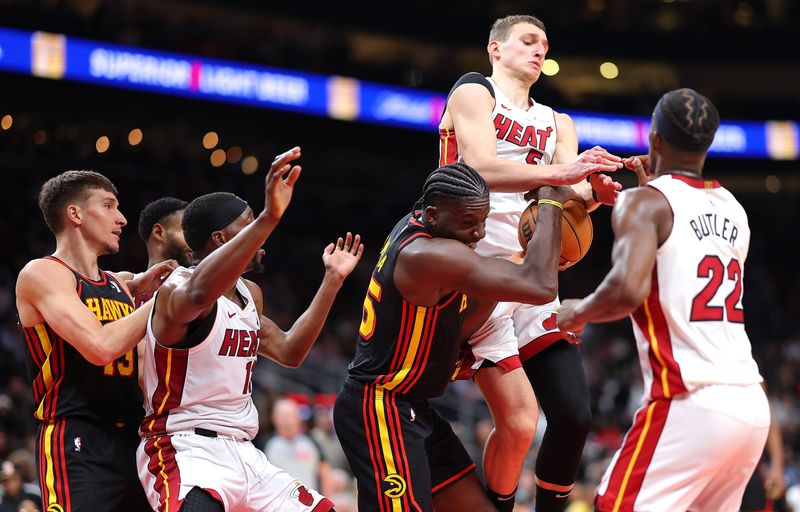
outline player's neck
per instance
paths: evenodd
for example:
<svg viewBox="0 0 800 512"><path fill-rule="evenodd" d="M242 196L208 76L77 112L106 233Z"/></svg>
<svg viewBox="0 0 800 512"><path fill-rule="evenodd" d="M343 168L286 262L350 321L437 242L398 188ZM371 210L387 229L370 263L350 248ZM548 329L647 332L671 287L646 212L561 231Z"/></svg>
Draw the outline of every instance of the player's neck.
<svg viewBox="0 0 800 512"><path fill-rule="evenodd" d="M514 105L523 110L527 110L531 107L530 94L530 90L533 84L531 82L511 77L507 74L495 69L491 77L495 84L499 87L502 92Z"/></svg>
<svg viewBox="0 0 800 512"><path fill-rule="evenodd" d="M88 247L85 240L73 240L57 239L56 250L52 255L57 258L79 273L91 279L100 279L100 274L97 260L99 256L96 251Z"/></svg>

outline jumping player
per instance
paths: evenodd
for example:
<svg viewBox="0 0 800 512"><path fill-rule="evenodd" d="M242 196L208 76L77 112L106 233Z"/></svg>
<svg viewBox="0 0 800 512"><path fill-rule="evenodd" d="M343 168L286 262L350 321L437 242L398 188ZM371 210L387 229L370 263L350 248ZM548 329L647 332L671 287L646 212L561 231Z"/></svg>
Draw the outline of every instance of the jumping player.
<svg viewBox="0 0 800 512"><path fill-rule="evenodd" d="M268 347L275 341L283 347L286 333L260 325L263 297L259 286L240 278L243 273L259 266L263 252L260 248L276 226L288 206L301 168L290 164L301 156L297 147L277 157L266 178L264 210L255 218L248 204L233 194L221 192L204 195L192 201L183 215L183 232L198 264L195 268L178 268L157 293L146 336L143 374L146 415L140 429L142 439L138 452L139 476L154 510L163 511L220 512L224 510L261 511L305 511L324 512L333 509L333 503L271 463L251 442L258 430L258 414L251 398L251 378L257 355L274 355ZM318 333L341 283L354 267L363 251L359 236L348 236L325 248L326 279L316 298L319 313L301 317L306 333Z"/></svg>
<svg viewBox="0 0 800 512"><path fill-rule="evenodd" d="M495 511L474 471L474 465L448 423L426 401L442 394L455 368L460 342L465 334L484 321L498 299L542 303L554 299L561 234L561 211L563 202L576 194L568 187L538 189L540 207L539 222L522 265L477 255L473 249L485 235L484 224L490 208L488 185L476 171L464 163L443 166L429 175L415 210L401 219L386 239L366 294L355 357L348 369L348 378L338 394L334 409L335 429L358 483L359 511ZM476 300L486 303L476 308Z"/></svg>
<svg viewBox="0 0 800 512"><path fill-rule="evenodd" d="M643 404L599 485L596 507L601 511L628 511L639 510L738 511L747 482L761 456L770 423L769 407L745 329L741 303L745 262L751 238L747 215L735 198L715 180L703 179L702 169L719 122L718 110L707 98L688 88L667 92L657 103L652 118L648 164L656 176L645 185L623 193L611 216L615 237L612 268L595 292L581 300L565 300L558 313L558 327L569 330L581 329L585 323L610 321L631 315L646 390Z"/></svg>
<svg viewBox="0 0 800 512"><path fill-rule="evenodd" d="M16 285L17 309L26 340L28 362L39 429L36 453L43 509L50 511L138 511L150 510L136 474L135 451L139 441L136 429L143 415L142 395L137 382L136 345L143 337L151 303L134 312L132 298L124 281L98 268L97 257L118 252L120 235L127 221L118 208L117 190L105 176L91 171L67 171L47 181L41 188L38 201L46 222L57 240L54 255L31 261L20 272ZM157 267L154 282L160 283L162 276L174 268L175 261Z"/></svg>
<svg viewBox="0 0 800 512"><path fill-rule="evenodd" d="M613 204L621 186L602 173L615 171L622 166L621 159L597 146L578 155L578 142L573 119L531 99L529 90L538 79L549 45L543 22L532 16L516 15L498 19L492 26L487 49L492 66L492 76L468 72L452 87L440 125L440 165L461 161L475 168L487 180L491 193L491 207L486 226L486 237L477 245L479 255L509 258L518 253L517 228L525 204L524 192L542 185L573 185L590 211L602 203ZM537 396L548 421L536 463L536 508L540 511L563 511L576 477L585 441L591 425L587 383L578 351L554 325L558 298L542 306L514 303L500 303L487 323L470 339L470 363L457 378L467 378L479 369L474 379L485 396L496 425L485 446L483 464L488 490L496 506L503 511L513 510L515 493L524 460L534 436L538 417Z"/></svg>

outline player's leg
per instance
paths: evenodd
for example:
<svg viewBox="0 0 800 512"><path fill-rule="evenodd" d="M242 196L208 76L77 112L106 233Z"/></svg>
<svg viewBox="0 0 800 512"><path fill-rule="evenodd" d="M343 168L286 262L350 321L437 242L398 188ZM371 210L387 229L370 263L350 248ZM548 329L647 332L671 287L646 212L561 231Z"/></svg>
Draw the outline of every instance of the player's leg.
<svg viewBox="0 0 800 512"><path fill-rule="evenodd" d="M499 510L513 510L514 497L525 458L528 452L535 433L538 416L538 408L532 388L522 368L518 368L508 371L499 366L482 367L475 376L475 381L485 398L490 409L495 426L487 441L484 451L483 468L487 487L491 498Z"/></svg>
<svg viewBox="0 0 800 512"><path fill-rule="evenodd" d="M560 511L565 509L579 468L584 445L590 429L592 421L586 378L577 346L559 340L522 364L540 403L547 422L536 463L536 508L541 511Z"/></svg>
<svg viewBox="0 0 800 512"><path fill-rule="evenodd" d="M426 416L426 410L397 399L393 394L374 384L366 385L347 381L337 396L333 412L335 429L357 483L358 497L358 511L363 512L391 510L431 512L431 478L425 443L432 429L431 419Z"/></svg>
<svg viewBox="0 0 800 512"><path fill-rule="evenodd" d="M514 331L513 314L521 305L514 303L499 303L490 317L472 336L469 341L474 361L473 368L480 368L473 378L481 390L491 411L495 427L490 435L484 448L483 471L490 497L498 510L511 510L514 505L514 497L522 467L534 436L538 417L538 406L530 384L521 368L518 353L518 339Z"/></svg>
<svg viewBox="0 0 800 512"><path fill-rule="evenodd" d="M189 491L184 499L179 512L224 512L224 507L220 501L218 500L208 492L198 487L194 487Z"/></svg>
<svg viewBox="0 0 800 512"><path fill-rule="evenodd" d="M472 461L461 442L453 431L449 423L426 403L424 406L426 418L431 418L432 430L426 442L426 450L431 476L433 499L433 508L435 512L461 512L467 510L477 512L496 512L496 508L489 499L483 485L476 474L474 461Z"/></svg>

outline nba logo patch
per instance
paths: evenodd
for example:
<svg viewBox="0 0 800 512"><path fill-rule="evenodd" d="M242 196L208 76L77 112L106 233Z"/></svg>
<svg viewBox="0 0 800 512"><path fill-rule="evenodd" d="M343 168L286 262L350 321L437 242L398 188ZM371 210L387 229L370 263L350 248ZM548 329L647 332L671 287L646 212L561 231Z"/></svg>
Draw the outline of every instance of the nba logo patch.
<svg viewBox="0 0 800 512"><path fill-rule="evenodd" d="M77 452L81 452L82 448L82 440L80 436L74 438L73 442L74 446L74 451Z"/></svg>

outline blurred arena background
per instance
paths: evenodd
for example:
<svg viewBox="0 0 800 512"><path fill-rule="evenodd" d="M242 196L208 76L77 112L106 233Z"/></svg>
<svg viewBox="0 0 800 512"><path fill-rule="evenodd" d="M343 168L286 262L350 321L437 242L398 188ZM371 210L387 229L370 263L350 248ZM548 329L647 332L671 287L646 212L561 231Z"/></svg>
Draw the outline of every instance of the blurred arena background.
<svg viewBox="0 0 800 512"><path fill-rule="evenodd" d="M418 197L424 177L436 166L438 152L436 127L444 96L457 78L467 71L490 71L484 44L493 19L509 14L535 14L546 23L552 61L532 91L536 100L585 119L578 123L581 143L599 141L623 156L645 152L640 140L653 104L666 90L687 85L710 97L731 126L705 171L734 192L748 211L753 235L746 273L744 301L748 330L783 436L788 485L800 486L800 274L797 270L797 224L800 219L800 58L800 4L791 0L633 0L491 1L372 3L262 2L243 0L0 0L0 197L2 204L0 267L0 460L13 460L33 482L34 419L23 357L24 343L16 327L13 282L26 261L50 253L55 245L34 202L38 187L49 177L69 168L92 168L110 177L120 190L121 209L128 219L119 254L101 259L103 269L140 271L147 265L146 251L134 228L143 205L167 194L187 200L216 189L235 192L257 209L263 204L263 176L274 155L296 144L303 147L303 173L290 209L266 246L266 273L253 278L263 286L268 316L285 328L306 308L322 277L322 247L347 230L363 234L366 255L336 300L331 318L307 361L297 370L287 370L265 360L258 367L254 397L261 414L260 447L273 434L272 403L287 393L299 403L302 419L328 453L340 494L336 510L354 510L346 467L325 420L353 352L364 292L384 236ZM594 486L628 426L641 394L641 380L629 321L589 328L582 346L595 418L573 511L592 499ZM472 382L458 382L437 403L479 461L481 442L490 427L490 415ZM561 275L561 298L581 296L593 290L609 267L611 235L608 206L594 213L595 242L587 257ZM520 484L518 510L529 510L532 472L527 470ZM631 174L616 177L628 187L636 184Z"/></svg>

